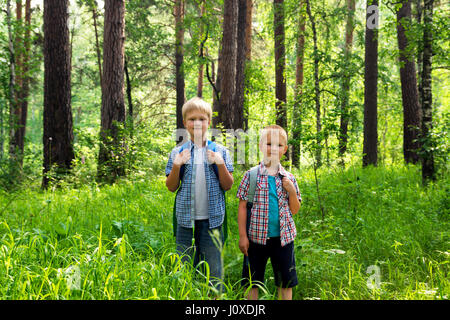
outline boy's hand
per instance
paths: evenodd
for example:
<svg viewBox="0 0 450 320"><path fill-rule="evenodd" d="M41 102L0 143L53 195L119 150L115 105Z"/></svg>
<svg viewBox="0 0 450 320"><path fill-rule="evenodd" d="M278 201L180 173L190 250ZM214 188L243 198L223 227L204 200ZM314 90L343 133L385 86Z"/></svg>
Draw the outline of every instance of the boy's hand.
<svg viewBox="0 0 450 320"><path fill-rule="evenodd" d="M244 255L247 256L248 256L249 241L247 236L244 236L239 238L239 248Z"/></svg>
<svg viewBox="0 0 450 320"><path fill-rule="evenodd" d="M180 153L178 153L174 160L174 164L180 166L184 165L186 163L190 160L191 156L190 150L186 150L188 149L184 150Z"/></svg>
<svg viewBox="0 0 450 320"><path fill-rule="evenodd" d="M290 194L295 194L296 192L294 185L290 179L286 177L283 177L282 180L282 185L285 190Z"/></svg>
<svg viewBox="0 0 450 320"><path fill-rule="evenodd" d="M210 164L214 164L219 165L224 164L224 160L222 156L219 152L214 152L211 150L207 150L207 155L208 161Z"/></svg>

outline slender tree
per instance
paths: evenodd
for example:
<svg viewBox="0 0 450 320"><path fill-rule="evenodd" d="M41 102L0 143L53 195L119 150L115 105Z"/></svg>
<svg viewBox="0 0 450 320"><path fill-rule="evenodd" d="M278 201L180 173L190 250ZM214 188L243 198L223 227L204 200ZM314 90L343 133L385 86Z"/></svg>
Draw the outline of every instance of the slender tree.
<svg viewBox="0 0 450 320"><path fill-rule="evenodd" d="M51 168L55 166L57 173L65 173L71 168L72 160L74 159L73 142L72 114L71 105L71 71L70 50L68 20L68 0L44 0L44 65L45 69L44 76L44 102L43 129L44 165L42 186L45 188L48 186L49 178L48 174Z"/></svg>
<svg viewBox="0 0 450 320"><path fill-rule="evenodd" d="M204 54L204 45L206 41L207 37L205 34L203 19L205 15L206 11L206 4L205 0L202 0L200 4L200 33L201 41L199 51L199 57L200 59L198 68L197 89L197 94L198 98L203 96L204 64L203 60Z"/></svg>
<svg viewBox="0 0 450 320"><path fill-rule="evenodd" d="M285 52L285 41L284 18L284 0L274 0L273 4L274 16L274 36L275 42L274 46L275 50L275 75L276 115L276 123L284 128L287 128L287 106L286 89L285 66L286 55Z"/></svg>
<svg viewBox="0 0 450 320"><path fill-rule="evenodd" d="M183 48L184 38L184 10L185 4L184 0L175 0L174 5L175 27L175 47L176 81L176 123L177 129L183 128L182 107L185 102L185 87L184 64L184 52ZM178 137L178 144L182 139L182 137Z"/></svg>
<svg viewBox="0 0 450 320"><path fill-rule="evenodd" d="M301 151L300 142L302 131L302 97L303 91L304 69L304 58L305 36L305 0L302 0L299 7L298 24L296 63L296 75L295 94L293 116L293 138L294 142L292 145L292 161L293 165L298 167L300 163L300 153Z"/></svg>
<svg viewBox="0 0 450 320"><path fill-rule="evenodd" d="M311 11L310 1L306 0L306 10L310 21L313 34L313 46L314 68L314 95L316 114L316 137L317 143L315 155L316 161L316 167L320 167L322 163L322 122L321 118L320 97L320 92L319 69L319 60L318 44L316 24L315 19Z"/></svg>
<svg viewBox="0 0 450 320"><path fill-rule="evenodd" d="M124 44L125 38L124 34L125 24L125 4L124 0L105 0L105 7L104 35L103 50L103 72L101 117L100 144L98 167L98 176L99 180L111 183L115 181L118 177L125 175L125 167L124 160L126 147L123 134L121 131L125 125L124 78Z"/></svg>
<svg viewBox="0 0 450 320"><path fill-rule="evenodd" d="M234 109L235 107L235 120L232 127L236 129L240 128L244 129L244 112L245 90L245 76L246 54L246 36L247 0L238 0L238 12L237 35L236 67L236 81Z"/></svg>
<svg viewBox="0 0 450 320"><path fill-rule="evenodd" d="M343 165L344 161L343 158L347 149L348 133L349 113L348 106L349 102L350 86L351 74L352 72L350 67L352 50L353 38L354 22L355 0L346 0L347 18L345 32L344 61L343 76L342 80L341 107L339 138L339 155L341 158Z"/></svg>
<svg viewBox="0 0 450 320"><path fill-rule="evenodd" d="M377 110L377 91L378 87L377 83L378 77L378 25L373 21L378 21L378 0L367 1L366 18L365 43L365 59L364 82L364 130L363 153L363 166L373 165L377 166L378 148L378 132L377 127L378 123Z"/></svg>
<svg viewBox="0 0 450 320"><path fill-rule="evenodd" d="M422 125L422 139L423 143L422 148L422 175L423 183L425 184L430 180L436 180L435 172L434 159L431 137L430 139L430 133L433 127L432 114L432 79L431 75L432 69L432 58L433 52L432 48L433 38L433 30L432 26L433 20L433 10L434 0L425 0L423 9L424 19L423 44L422 79L422 108L423 112Z"/></svg>
<svg viewBox="0 0 450 320"><path fill-rule="evenodd" d="M403 115L403 152L406 163L417 163L419 160L418 152L420 147L419 136L422 116L420 108L415 65L409 46L409 41L406 30L409 26L411 22L411 0L399 2L400 7L397 12L397 34L399 51L400 75L402 93Z"/></svg>

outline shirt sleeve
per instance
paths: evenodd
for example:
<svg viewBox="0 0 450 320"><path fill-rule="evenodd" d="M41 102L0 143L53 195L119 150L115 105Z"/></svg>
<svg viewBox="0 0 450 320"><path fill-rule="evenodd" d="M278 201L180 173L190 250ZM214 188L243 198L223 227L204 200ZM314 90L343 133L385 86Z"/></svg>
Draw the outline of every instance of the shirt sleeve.
<svg viewBox="0 0 450 320"><path fill-rule="evenodd" d="M233 163L229 153L228 149L224 148L224 151L222 152L222 156L224 160L225 165L228 171L231 173L234 171Z"/></svg>
<svg viewBox="0 0 450 320"><path fill-rule="evenodd" d="M250 178L249 180L250 175L249 172L251 171L247 171L241 181L237 191L237 198L247 201L248 199L248 193Z"/></svg>
<svg viewBox="0 0 450 320"><path fill-rule="evenodd" d="M178 148L174 148L171 152L169 156L168 162L165 169L165 173L166 177L170 174L171 171L173 166L173 162L177 153Z"/></svg>

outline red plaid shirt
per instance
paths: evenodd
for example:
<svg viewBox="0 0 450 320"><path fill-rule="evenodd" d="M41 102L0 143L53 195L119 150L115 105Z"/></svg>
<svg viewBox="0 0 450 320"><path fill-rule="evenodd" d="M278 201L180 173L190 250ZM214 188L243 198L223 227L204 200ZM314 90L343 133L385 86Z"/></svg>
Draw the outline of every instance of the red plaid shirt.
<svg viewBox="0 0 450 320"><path fill-rule="evenodd" d="M269 204L269 187L267 170L261 161L258 170L256 184L248 237L253 242L265 245L267 240L268 228ZM284 169L280 163L278 172L275 177L278 199L280 226L280 237L282 247L283 246L295 240L296 234L296 227L289 206L289 196L282 186L282 178L287 177L292 181L296 190L296 195L300 202L302 201L301 197L295 177ZM248 200L248 192L250 181L250 170L245 173L237 192L237 197L242 200Z"/></svg>

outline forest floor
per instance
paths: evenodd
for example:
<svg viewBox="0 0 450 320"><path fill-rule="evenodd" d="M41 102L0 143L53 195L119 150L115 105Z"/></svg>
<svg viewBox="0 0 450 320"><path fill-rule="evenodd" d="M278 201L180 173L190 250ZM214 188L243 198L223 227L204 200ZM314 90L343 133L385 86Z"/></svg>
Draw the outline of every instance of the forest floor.
<svg viewBox="0 0 450 320"><path fill-rule="evenodd" d="M0 299L210 299L218 296L207 284L205 277L194 273L191 265L181 263L175 252L175 241L172 230L172 210L174 194L166 190L163 176L156 176L149 180L130 181L126 180L111 186L86 185L78 188L66 187L43 191L31 188L11 193L0 191ZM395 166L374 168L322 169L318 171L318 189L313 170L295 171L303 201L301 210L294 218L299 233L295 241L296 265L299 283L293 292L293 299L448 299L450 295L450 221L449 178L445 178L424 188L421 184L419 168L414 166ZM239 284L243 256L238 249L237 213L238 201L235 194L244 171L236 169L234 186L227 194L229 236L223 251L225 281L225 289L219 299L244 299L245 291ZM272 269L268 267L266 271L267 281L260 291L260 299L277 299Z"/></svg>

